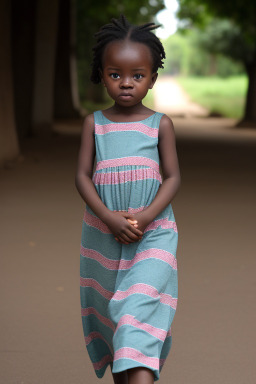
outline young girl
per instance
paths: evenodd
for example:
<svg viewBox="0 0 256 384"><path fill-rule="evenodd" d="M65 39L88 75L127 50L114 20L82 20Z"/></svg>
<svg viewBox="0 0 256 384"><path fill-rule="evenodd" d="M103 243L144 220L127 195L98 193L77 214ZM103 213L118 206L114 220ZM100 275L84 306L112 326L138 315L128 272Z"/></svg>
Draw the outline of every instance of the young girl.
<svg viewBox="0 0 256 384"><path fill-rule="evenodd" d="M80 263L80 283L82 323L87 350L98 378L102 378L109 364L115 384L151 384L159 379L159 375L171 347L171 325L176 311L178 286L176 253L178 234L171 203L179 187L180 177L173 125L169 117L144 106L142 101L157 79L157 70L162 67L165 54L162 44L151 31L157 27L153 22L138 27L132 25L122 16L101 28L96 35L98 41L95 46L91 80L95 83L102 82L114 103L112 107L87 116L83 125L76 178L76 186L86 205L83 218ZM161 164L163 180L159 171L159 160ZM95 154L96 158L96 168L93 174Z"/></svg>

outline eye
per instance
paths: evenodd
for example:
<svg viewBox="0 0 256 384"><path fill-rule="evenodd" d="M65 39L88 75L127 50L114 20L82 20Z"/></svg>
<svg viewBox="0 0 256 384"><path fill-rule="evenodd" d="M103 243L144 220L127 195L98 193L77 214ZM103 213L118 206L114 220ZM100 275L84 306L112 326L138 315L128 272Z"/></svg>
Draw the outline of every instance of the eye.
<svg viewBox="0 0 256 384"><path fill-rule="evenodd" d="M143 75L141 74L135 74L134 77L136 80L139 80L143 78Z"/></svg>
<svg viewBox="0 0 256 384"><path fill-rule="evenodd" d="M110 77L114 79L118 79L120 77L118 73L112 73L111 72Z"/></svg>

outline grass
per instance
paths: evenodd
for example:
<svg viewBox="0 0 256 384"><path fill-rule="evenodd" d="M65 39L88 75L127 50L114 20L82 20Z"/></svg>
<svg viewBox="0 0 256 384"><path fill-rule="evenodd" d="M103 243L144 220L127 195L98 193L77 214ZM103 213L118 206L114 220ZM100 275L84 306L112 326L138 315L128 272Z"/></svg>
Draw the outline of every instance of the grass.
<svg viewBox="0 0 256 384"><path fill-rule="evenodd" d="M208 109L210 113L217 113L227 117L235 118L237 119L242 118L244 109L246 92L248 81L246 76L242 75L227 78L213 77L177 77L176 80L189 95L191 100L199 104Z"/></svg>

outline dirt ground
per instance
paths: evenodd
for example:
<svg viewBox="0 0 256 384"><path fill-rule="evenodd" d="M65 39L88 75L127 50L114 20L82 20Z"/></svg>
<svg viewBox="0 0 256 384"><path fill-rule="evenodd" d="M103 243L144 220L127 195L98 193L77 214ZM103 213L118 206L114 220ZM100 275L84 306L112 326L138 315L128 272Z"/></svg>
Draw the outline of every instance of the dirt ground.
<svg viewBox="0 0 256 384"><path fill-rule="evenodd" d="M231 128L235 121L224 119L192 118L174 118L182 180L180 191L172 203L179 230L178 264L179 278L179 295L177 311L172 328L173 336L172 348L160 376L159 384L252 384L256 383L255 360L255 326L256 322L255 301L255 272L256 268L255 243L256 131ZM85 205L77 191L74 184L81 129L81 122L55 124L55 131L63 133L50 137L24 139L22 143L23 159L16 166L0 170L1 251L1 344L0 384L80 384L113 383L109 367L101 381L96 376L86 350L83 337L80 313L79 280L79 260L82 219Z"/></svg>
<svg viewBox="0 0 256 384"><path fill-rule="evenodd" d="M153 89L155 96L155 110L160 112L160 110L173 116L189 117L196 116L208 116L208 111L200 105L197 104L191 101L189 97L183 89L179 85L172 76L163 76L159 78L155 84Z"/></svg>

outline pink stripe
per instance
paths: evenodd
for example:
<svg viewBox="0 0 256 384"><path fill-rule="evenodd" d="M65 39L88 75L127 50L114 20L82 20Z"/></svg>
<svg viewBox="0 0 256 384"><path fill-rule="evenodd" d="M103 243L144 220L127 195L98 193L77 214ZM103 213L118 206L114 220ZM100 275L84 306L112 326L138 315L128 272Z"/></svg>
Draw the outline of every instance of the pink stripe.
<svg viewBox="0 0 256 384"><path fill-rule="evenodd" d="M177 306L177 298L173 298L171 295L163 293L159 293L156 288L150 285L142 283L138 283L131 286L126 290L125 291L117 290L112 298L112 300L122 300L128 297L133 294L144 294L156 299L160 298L160 302L167 305L171 306L175 310Z"/></svg>
<svg viewBox="0 0 256 384"><path fill-rule="evenodd" d="M157 357L150 357L143 354L143 353L136 349L127 347L123 347L116 351L114 355L114 361L115 361L122 358L128 358L136 361L151 367L155 369L159 369L159 358Z"/></svg>
<svg viewBox="0 0 256 384"><path fill-rule="evenodd" d="M86 345L88 346L92 341L98 338L102 339L107 345L114 356L114 352L113 348L107 341L100 332L94 331L92 333L91 331L87 337L84 337Z"/></svg>
<svg viewBox="0 0 256 384"><path fill-rule="evenodd" d="M96 171L104 168L120 166L131 165L142 165L149 166L159 172L159 164L155 161L149 158L137 156L133 156L135 157L126 157L111 159L106 160L98 161L96 165Z"/></svg>
<svg viewBox="0 0 256 384"><path fill-rule="evenodd" d="M112 298L113 294L113 292L107 290L100 285L95 279L91 278L86 278L80 277L80 286L83 287L90 287L94 289L98 292L104 297L109 300Z"/></svg>
<svg viewBox="0 0 256 384"><path fill-rule="evenodd" d="M161 293L161 299L160 301L164 304L171 306L172 308L176 310L177 306L177 298L174 298L170 295L169 294Z"/></svg>
<svg viewBox="0 0 256 384"><path fill-rule="evenodd" d="M114 331L115 329L115 327L111 320L109 318L105 317L98 312L94 307L88 307L86 308L81 308L81 315L83 316L87 316L92 314L96 316L98 320L99 320L104 324L110 328Z"/></svg>
<svg viewBox="0 0 256 384"><path fill-rule="evenodd" d="M105 363L111 362L113 361L113 357L110 355L105 355L100 361L96 362L94 362L92 363L95 370L99 370L107 364Z"/></svg>
<svg viewBox="0 0 256 384"><path fill-rule="evenodd" d="M106 224L101 221L98 217L91 214L86 210L85 209L83 219L85 223L99 230L103 233L109 234L112 233ZM177 232L177 227L176 222L172 221L169 221L168 218L162 218L164 219L155 220L151 223L145 228L144 233L150 230L156 229L159 225L160 226L164 229L168 229L170 228ZM137 208L128 208L128 213L134 213L142 211L145 207L141 207ZM114 210L115 213L118 210Z"/></svg>
<svg viewBox="0 0 256 384"><path fill-rule="evenodd" d="M92 180L93 181L95 185L119 184L131 181L135 181L149 179L155 179L162 183L162 179L160 173L151 168L143 168L141 169L124 171L114 172L98 173L94 173Z"/></svg>
<svg viewBox="0 0 256 384"><path fill-rule="evenodd" d="M125 259L117 260L113 260L105 257L100 253L92 249L86 248L81 245L80 248L80 252L81 256L85 257L90 258L98 262L104 267L110 270L124 270L129 269L138 262L152 258L158 259L163 261L169 264L173 269L177 270L177 261L174 255L167 251L161 249L153 248L135 254L132 260L123 260Z"/></svg>
<svg viewBox="0 0 256 384"><path fill-rule="evenodd" d="M176 222L172 221L169 221L168 218L165 218L161 219L155 220L146 227L144 232L155 229L160 225L163 229L167 229L171 228L172 229L176 232L178 232Z"/></svg>
<svg viewBox="0 0 256 384"><path fill-rule="evenodd" d="M124 325L130 325L140 329L163 341L165 340L167 333L165 330L155 327L147 323L143 323L137 320L134 316L127 314L123 316L122 316L118 323L115 333L116 333L119 328Z"/></svg>
<svg viewBox="0 0 256 384"><path fill-rule="evenodd" d="M91 214L86 210L84 212L83 220L84 220L87 225L88 223L88 225L98 229L99 230L103 233L111 233L111 232L106 224L101 221L98 217Z"/></svg>
<svg viewBox="0 0 256 384"><path fill-rule="evenodd" d="M112 260L105 257L100 253L92 249L86 248L84 248L81 244L80 250L80 254L85 257L95 260L101 264L101 265L110 270L118 270L119 262L119 260Z"/></svg>
<svg viewBox="0 0 256 384"><path fill-rule="evenodd" d="M170 337L172 333L171 332L171 326L169 330L167 333L166 337Z"/></svg>
<svg viewBox="0 0 256 384"><path fill-rule="evenodd" d="M128 209L128 213L132 213L130 214L135 213L136 213L141 211L145 209L147 207L143 206L140 206L142 207L135 208L129 207Z"/></svg>
<svg viewBox="0 0 256 384"><path fill-rule="evenodd" d="M124 270L129 269L135 264L138 262L149 259L149 258L153 258L164 261L165 262L169 264L173 269L177 270L177 261L174 255L164 250L155 248L151 248L135 254L134 258L130 260L125 260L121 259L120 262L118 269L120 270Z"/></svg>
<svg viewBox="0 0 256 384"><path fill-rule="evenodd" d="M158 129L150 127L144 124L140 123L136 123L128 124L130 123L122 124L121 123L115 124L111 123L103 125L95 124L95 133L99 135L103 135L112 132L133 131L137 131L147 135L147 136L152 137L157 137L158 135Z"/></svg>

